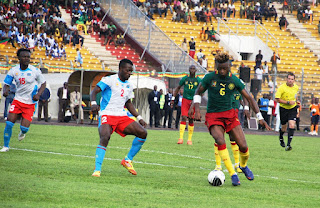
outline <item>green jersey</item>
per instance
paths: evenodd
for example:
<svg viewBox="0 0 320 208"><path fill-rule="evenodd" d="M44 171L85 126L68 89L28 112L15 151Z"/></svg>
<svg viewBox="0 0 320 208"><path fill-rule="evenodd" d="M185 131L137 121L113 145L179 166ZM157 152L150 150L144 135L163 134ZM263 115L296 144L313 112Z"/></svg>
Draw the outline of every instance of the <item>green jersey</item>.
<svg viewBox="0 0 320 208"><path fill-rule="evenodd" d="M201 83L205 90L208 90L208 97L207 112L209 113L216 112L220 112L227 111L233 108L233 105L232 105L234 97L235 92L241 92L245 87L245 86L241 80L234 75L230 73L225 77L221 77L218 73L219 72L211 72L204 77Z"/></svg>
<svg viewBox="0 0 320 208"><path fill-rule="evenodd" d="M201 81L202 80L198 77L197 76L193 78L189 77L189 75L187 75L182 78L179 83L179 86L184 86L183 98L190 100L193 100L193 97L198 86Z"/></svg>
<svg viewBox="0 0 320 208"><path fill-rule="evenodd" d="M236 91L233 97L232 107L235 109L239 109L240 105L240 100L242 100L242 95L237 91Z"/></svg>

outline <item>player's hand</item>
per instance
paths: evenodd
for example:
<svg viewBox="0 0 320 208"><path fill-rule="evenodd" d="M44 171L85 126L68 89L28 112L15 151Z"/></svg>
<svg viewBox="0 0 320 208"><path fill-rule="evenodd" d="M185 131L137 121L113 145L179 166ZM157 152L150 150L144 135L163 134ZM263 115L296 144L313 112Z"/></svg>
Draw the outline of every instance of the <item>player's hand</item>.
<svg viewBox="0 0 320 208"><path fill-rule="evenodd" d="M94 112L98 112L99 110L99 106L97 105L92 105L91 107L91 111Z"/></svg>
<svg viewBox="0 0 320 208"><path fill-rule="evenodd" d="M197 121L201 121L201 114L199 109L197 109L195 110L194 119ZM190 109L189 112L190 113ZM190 114L189 115L190 118ZM193 109L192 110L193 112Z"/></svg>
<svg viewBox="0 0 320 208"><path fill-rule="evenodd" d="M249 110L244 110L244 113L247 119L250 119L250 114Z"/></svg>
<svg viewBox="0 0 320 208"><path fill-rule="evenodd" d="M289 101L290 106L291 105L293 105L297 102L295 101Z"/></svg>
<svg viewBox="0 0 320 208"><path fill-rule="evenodd" d="M192 107L190 107L188 112L188 116L189 118L193 118L194 114L194 108Z"/></svg>
<svg viewBox="0 0 320 208"><path fill-rule="evenodd" d="M6 97L9 95L9 91L7 90L3 92L3 96Z"/></svg>
<svg viewBox="0 0 320 208"><path fill-rule="evenodd" d="M33 96L33 101L38 101L40 99L40 95L36 94Z"/></svg>
<svg viewBox="0 0 320 208"><path fill-rule="evenodd" d="M268 130L271 130L271 127L267 124L265 120L261 119L263 120L259 120L259 124L263 126Z"/></svg>
<svg viewBox="0 0 320 208"><path fill-rule="evenodd" d="M146 128L147 124L142 118L140 121L139 119L139 123L145 128Z"/></svg>

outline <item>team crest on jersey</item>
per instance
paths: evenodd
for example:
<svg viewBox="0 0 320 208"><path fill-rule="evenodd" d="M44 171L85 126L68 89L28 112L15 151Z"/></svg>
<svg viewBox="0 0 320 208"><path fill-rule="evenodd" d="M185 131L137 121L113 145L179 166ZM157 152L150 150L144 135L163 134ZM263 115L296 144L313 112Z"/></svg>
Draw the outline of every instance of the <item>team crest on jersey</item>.
<svg viewBox="0 0 320 208"><path fill-rule="evenodd" d="M126 88L129 88L129 85L127 85Z"/></svg>
<svg viewBox="0 0 320 208"><path fill-rule="evenodd" d="M27 73L27 76L31 76L31 73Z"/></svg>
<svg viewBox="0 0 320 208"><path fill-rule="evenodd" d="M194 82L194 85L197 86L198 84L198 82Z"/></svg>
<svg viewBox="0 0 320 208"><path fill-rule="evenodd" d="M188 81L185 81L185 85L189 84L188 83Z"/></svg>
<svg viewBox="0 0 320 208"><path fill-rule="evenodd" d="M18 76L20 74L18 72L14 75Z"/></svg>
<svg viewBox="0 0 320 208"><path fill-rule="evenodd" d="M232 90L236 87L235 86L233 83L230 83L228 86L229 89Z"/></svg>
<svg viewBox="0 0 320 208"><path fill-rule="evenodd" d="M216 87L216 81L212 81L211 86L212 87Z"/></svg>

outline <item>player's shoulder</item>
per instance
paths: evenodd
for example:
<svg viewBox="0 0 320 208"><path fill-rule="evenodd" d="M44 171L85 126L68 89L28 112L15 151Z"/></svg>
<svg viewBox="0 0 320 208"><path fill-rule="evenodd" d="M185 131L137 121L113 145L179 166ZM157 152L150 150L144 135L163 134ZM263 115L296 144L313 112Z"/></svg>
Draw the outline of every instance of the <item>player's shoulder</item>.
<svg viewBox="0 0 320 208"><path fill-rule="evenodd" d="M32 65L29 65L28 68L33 71L40 71L40 69Z"/></svg>
<svg viewBox="0 0 320 208"><path fill-rule="evenodd" d="M299 90L299 86L296 84L295 83L293 87L295 88L293 89Z"/></svg>

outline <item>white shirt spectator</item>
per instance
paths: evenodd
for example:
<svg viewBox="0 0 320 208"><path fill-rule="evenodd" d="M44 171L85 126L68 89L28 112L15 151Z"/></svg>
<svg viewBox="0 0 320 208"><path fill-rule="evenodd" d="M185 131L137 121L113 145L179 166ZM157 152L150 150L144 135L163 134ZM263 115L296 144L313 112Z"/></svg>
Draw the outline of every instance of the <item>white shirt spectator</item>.
<svg viewBox="0 0 320 208"><path fill-rule="evenodd" d="M198 60L202 59L202 58L204 54L203 53L199 51L196 55L198 59Z"/></svg>
<svg viewBox="0 0 320 208"><path fill-rule="evenodd" d="M268 65L263 65L263 70L264 72L263 71L264 74L268 74Z"/></svg>
<svg viewBox="0 0 320 208"><path fill-rule="evenodd" d="M202 67L206 69L207 69L208 63L208 59L207 58L203 59L202 57Z"/></svg>
<svg viewBox="0 0 320 208"><path fill-rule="evenodd" d="M31 49L35 47L35 39L31 37L28 39L28 48Z"/></svg>
<svg viewBox="0 0 320 208"><path fill-rule="evenodd" d="M258 80L262 80L262 78L263 70L259 68L257 68L255 72L256 73L256 77Z"/></svg>

